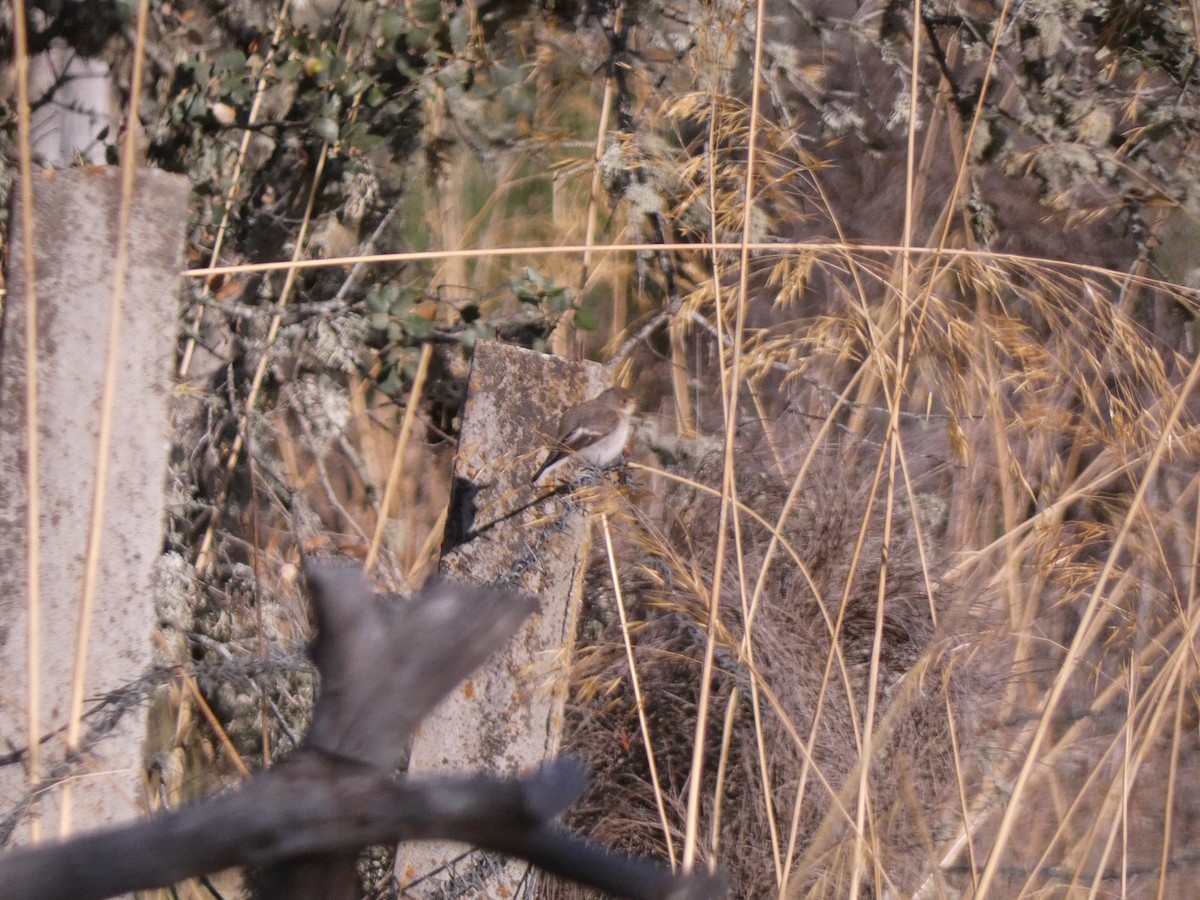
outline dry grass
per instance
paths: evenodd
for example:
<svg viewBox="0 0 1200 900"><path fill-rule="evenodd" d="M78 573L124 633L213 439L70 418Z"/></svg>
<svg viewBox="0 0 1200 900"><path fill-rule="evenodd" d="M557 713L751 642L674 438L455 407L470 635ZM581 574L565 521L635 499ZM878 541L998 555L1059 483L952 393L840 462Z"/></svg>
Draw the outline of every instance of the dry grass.
<svg viewBox="0 0 1200 900"><path fill-rule="evenodd" d="M644 467L637 476L653 499L633 494L612 559L593 568L593 620L578 667L570 741L598 769L597 783L574 823L617 845L679 856L689 842L735 875L737 896L1177 896L1196 879L1195 807L1180 788L1197 775L1194 562L1198 553L1194 357L1178 331L1196 310L1195 294L1151 277L1137 262L1126 272L971 247L968 253L902 246L754 246L755 254L700 250L679 263L694 285L680 305L694 351L686 364L701 429L727 448L688 460L674 441L648 441L672 474ZM746 104L711 90L682 95L667 105L668 116L726 152L686 156L675 169L678 223L697 225L696 206L709 210L704 238L714 244L796 220L815 205L842 236L820 172L784 123L758 119ZM913 157L905 210L919 219L914 185L937 176L931 154ZM662 421L677 417L681 404L663 404Z"/></svg>
<svg viewBox="0 0 1200 900"><path fill-rule="evenodd" d="M591 338L561 326L553 345L606 357L641 311L665 311L671 339L640 342L628 351L641 393L664 398L648 417L630 491L606 498L613 544L593 562L567 744L593 764L598 778L571 822L610 844L726 868L740 897L1187 897L1200 874L1194 782L1199 776L1196 564L1200 561L1193 292L1161 280L1137 254L1030 252L1029 244L1066 226L1035 204L1028 232L985 238L966 213L969 153L981 106L966 125L959 106L912 90L900 163L872 182L829 141L818 154L789 103L821 78L819 62L767 66L747 8L696 25L683 62L609 77L602 100L563 74L564 57L581 52L575 32L543 26L531 78L542 85L532 133L481 168L461 150L454 169L429 174L421 207L431 225L430 252L379 255L371 262L425 267L430 284L488 298L495 313L507 309L500 286L541 252L548 273L611 314L612 327ZM176 537L190 564L211 572L190 585L208 622L195 629L247 659L293 665L270 688L305 706L294 654L308 629L292 579L300 552L332 550L367 559L377 537L380 580L396 590L415 586L430 571L447 500L448 451L425 419L399 463L395 505L381 505L401 414L358 369L312 351L319 340L278 318L247 322L238 337L261 353L251 389L216 416L208 394L229 358L196 354L195 393L181 401L180 485L219 483L210 540L181 528ZM218 752L269 759L286 751L292 708L268 710L262 677L231 693L216 678L199 692L180 691L172 715L195 724L211 701L234 739L213 740L208 724L170 738L206 767ZM1082 241L1104 230L1100 210L1073 207ZM436 374L453 384L464 359L439 349ZM435 138L451 128L435 94L427 115ZM227 347L226 320L204 326L207 347ZM300 269L282 260L281 306ZM258 396L265 373L282 386L268 400ZM547 886L546 897L577 897L573 888ZM535 216L521 205L549 195ZM220 269L243 279L253 266Z"/></svg>

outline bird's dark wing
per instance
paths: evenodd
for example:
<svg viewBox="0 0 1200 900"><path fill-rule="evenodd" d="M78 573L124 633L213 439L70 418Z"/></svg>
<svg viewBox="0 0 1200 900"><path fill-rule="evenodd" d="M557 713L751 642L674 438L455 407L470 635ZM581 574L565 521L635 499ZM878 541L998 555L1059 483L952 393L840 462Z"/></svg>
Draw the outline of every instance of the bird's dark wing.
<svg viewBox="0 0 1200 900"><path fill-rule="evenodd" d="M591 401L567 411L562 417L556 442L550 453L533 477L534 482L548 469L568 456L590 445L619 426L619 414L602 403Z"/></svg>
<svg viewBox="0 0 1200 900"><path fill-rule="evenodd" d="M620 418L617 412L606 407L588 411L588 415L577 422L569 423L570 427L561 432L558 440L569 452L576 452L610 434L620 426Z"/></svg>

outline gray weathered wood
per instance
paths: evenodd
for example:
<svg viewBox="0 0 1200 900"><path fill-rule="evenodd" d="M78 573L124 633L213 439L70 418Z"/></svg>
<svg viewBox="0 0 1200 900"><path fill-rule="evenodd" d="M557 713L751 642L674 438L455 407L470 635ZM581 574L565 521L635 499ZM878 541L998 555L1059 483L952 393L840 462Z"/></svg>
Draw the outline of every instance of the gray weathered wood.
<svg viewBox="0 0 1200 900"><path fill-rule="evenodd" d="M240 865L258 868L258 896L291 900L351 900L360 896L355 859L364 845L429 838L465 840L496 852L524 859L564 878L631 900L714 900L727 894L724 879L706 874L674 875L665 864L613 853L556 827L552 821L586 788L586 776L578 762L560 758L518 778L437 775L396 781L392 773L417 722L489 653L509 639L537 606L532 598L506 591L444 581L405 601L374 596L357 566L318 563L305 566L319 630L313 653L321 678L312 724L301 749L280 766L254 776L240 788L144 822L90 833L64 844L52 843L0 854L0 895L7 900L99 900L125 891L165 886L188 877Z"/></svg>
<svg viewBox="0 0 1200 900"><path fill-rule="evenodd" d="M41 542L41 693L44 772L72 777L72 824L80 830L136 815L142 808L142 752L145 704L111 702L103 714L119 715L113 728L86 745L81 760L64 762L63 751L89 513L93 494L101 395L114 278L120 181L117 170L76 169L36 175L34 211L38 346ZM188 180L153 170L138 174L128 239L130 266L124 291L118 381L98 584L86 674L86 709L100 696L132 687L151 665L152 567L162 545L169 439L168 404L177 327L178 292L187 217ZM0 568L0 749L27 747L27 550L25 317L27 293L21 205L14 200L9 265L9 293L0 358ZM0 811L8 815L30 797L24 765L0 766ZM48 835L55 833L59 789L51 786L23 818L16 836L19 841L32 815L42 814Z"/></svg>
<svg viewBox="0 0 1200 900"><path fill-rule="evenodd" d="M539 596L543 608L508 646L422 722L414 743L409 771L479 769L511 775L534 767L557 751L563 713L565 678L577 617L588 530L584 511L560 494L549 498L546 484L531 485L531 479L551 445L562 411L609 387L604 368L594 363L575 362L489 342L476 346L454 472L455 480L440 573L482 584L504 584ZM444 889L471 886L469 896L515 897L528 868L471 855L451 864L468 849L458 844L405 844L397 856L397 873L406 897L442 897Z"/></svg>

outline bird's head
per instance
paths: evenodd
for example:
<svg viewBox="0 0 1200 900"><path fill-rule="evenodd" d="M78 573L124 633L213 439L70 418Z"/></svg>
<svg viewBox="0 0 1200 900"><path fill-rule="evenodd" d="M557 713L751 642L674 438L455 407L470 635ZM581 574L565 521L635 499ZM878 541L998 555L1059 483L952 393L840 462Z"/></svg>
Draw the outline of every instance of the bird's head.
<svg viewBox="0 0 1200 900"><path fill-rule="evenodd" d="M620 386L607 389L601 396L607 405L627 415L632 414L638 408L638 399L628 390Z"/></svg>

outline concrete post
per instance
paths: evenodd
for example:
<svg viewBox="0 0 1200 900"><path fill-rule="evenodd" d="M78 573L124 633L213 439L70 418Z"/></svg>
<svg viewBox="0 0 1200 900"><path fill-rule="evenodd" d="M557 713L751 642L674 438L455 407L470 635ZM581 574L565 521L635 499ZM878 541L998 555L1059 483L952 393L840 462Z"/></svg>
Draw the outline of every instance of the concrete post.
<svg viewBox="0 0 1200 900"><path fill-rule="evenodd" d="M456 462L447 537L438 574L445 577L515 588L539 597L542 608L519 634L420 725L412 751L409 772L450 769L483 769L506 774L526 771L556 752L563 717L565 674L576 626L589 532L584 511L558 497L538 500L549 488L529 482L548 449L564 409L596 395L609 385L603 368L489 342L479 344L475 351ZM503 898L530 896L532 881L526 865L516 865L460 845L421 843L401 846L396 869L403 897L424 898L451 896Z"/></svg>
<svg viewBox="0 0 1200 900"><path fill-rule="evenodd" d="M70 687L77 656L76 633L94 484L116 251L120 182L118 170L81 168L35 175L34 247L24 246L21 201L14 200L8 280L9 289L0 354L0 640L0 753L28 749L29 646L27 441L25 323L29 291L24 260L32 252L36 268L40 534L40 620L42 652L37 665L41 710L41 778L49 783L35 796L21 755L0 769L0 821L16 828L18 841L28 840L30 823L40 815L44 836L57 834L63 779L71 785L72 830L83 830L133 817L142 810L142 756L146 705L138 684L152 664L151 633L154 626L152 567L162 544L169 442L168 405L178 317L178 289L187 217L188 180L150 169L138 174L128 236L129 266L123 293L118 371L94 614L87 640L81 753L75 759L64 758Z"/></svg>

